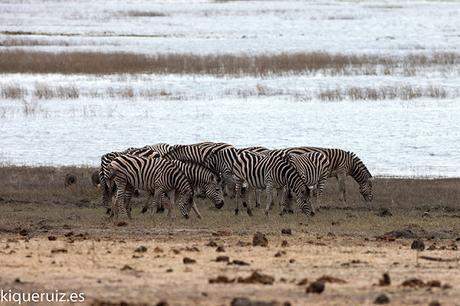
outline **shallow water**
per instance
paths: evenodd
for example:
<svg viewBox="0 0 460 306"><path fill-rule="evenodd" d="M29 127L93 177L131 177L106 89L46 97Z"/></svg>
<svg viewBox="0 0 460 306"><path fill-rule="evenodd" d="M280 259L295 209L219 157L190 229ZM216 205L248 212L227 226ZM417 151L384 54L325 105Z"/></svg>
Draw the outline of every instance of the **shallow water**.
<svg viewBox="0 0 460 306"><path fill-rule="evenodd" d="M82 99L74 101L58 100L31 102L28 109L21 101L2 101L0 113L0 162L8 164L42 165L97 165L101 154L110 151L160 142L175 143L192 143L202 141L224 141L239 146L261 145L278 148L301 145L337 147L355 152L375 175L408 176L460 176L460 102L453 100L436 101L432 100L367 102L298 102L280 97L269 98L197 100L179 101L108 100Z"/></svg>

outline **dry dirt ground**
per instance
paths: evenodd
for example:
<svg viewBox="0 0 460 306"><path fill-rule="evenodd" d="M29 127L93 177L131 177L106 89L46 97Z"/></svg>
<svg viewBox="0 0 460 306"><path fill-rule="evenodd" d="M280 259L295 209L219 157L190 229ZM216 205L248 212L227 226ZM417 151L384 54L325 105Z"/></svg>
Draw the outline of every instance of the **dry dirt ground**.
<svg viewBox="0 0 460 306"><path fill-rule="evenodd" d="M355 182L346 182L350 191L348 203L338 203L335 193L336 182L331 180L315 217L307 218L299 214L280 217L273 210L268 218L257 208L252 218L243 213L236 217L232 213L233 201L228 198L222 211L211 208L209 203L199 200L198 205L204 217L201 221L193 215L188 221L180 218L170 222L165 215L140 215L139 208L146 197L135 198L134 220L123 227L114 226L99 205L100 199L98 192L90 183L89 176L93 168L40 168L2 167L0 171L0 289L18 292L83 292L86 298L85 303L97 305L144 304L155 305L162 301L174 305L230 305L235 297L246 297L253 301L278 302L279 306L288 301L292 305L371 305L381 293L388 295L391 305L426 305L435 300L444 305L460 305L460 268L458 247L460 243L459 179L441 180L377 179L375 183L375 201L368 205L360 199ZM410 247L414 238L422 238L427 249L421 253L417 266L415 252ZM306 288L322 276L326 287L322 293L306 293ZM67 172L76 173L78 181L76 185L64 189L63 178ZM262 232L268 240L268 246L252 246L255 232ZM388 272L391 282L385 286L379 283L384 272ZM244 282L255 271L266 276L250 278ZM217 277L230 283L212 283ZM423 255L443 261L426 260ZM281 233L289 228L292 233Z"/></svg>

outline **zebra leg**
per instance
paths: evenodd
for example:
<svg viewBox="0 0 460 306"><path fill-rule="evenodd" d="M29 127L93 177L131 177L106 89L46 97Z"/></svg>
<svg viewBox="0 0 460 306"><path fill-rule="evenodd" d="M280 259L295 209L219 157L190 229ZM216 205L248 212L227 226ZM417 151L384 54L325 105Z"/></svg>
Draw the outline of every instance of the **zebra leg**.
<svg viewBox="0 0 460 306"><path fill-rule="evenodd" d="M339 201L344 202L346 202L346 193L345 184L346 174L342 173L341 173L337 175L337 179L339 184Z"/></svg>
<svg viewBox="0 0 460 306"><path fill-rule="evenodd" d="M235 188L236 192L235 201L236 202L235 215L238 215L239 211L239 203L241 196L241 191L243 182L237 179Z"/></svg>
<svg viewBox="0 0 460 306"><path fill-rule="evenodd" d="M134 190L132 187L127 187L126 189L125 196L125 200L124 198L125 204L125 208L127 212L128 218L130 220L132 220L132 216L131 213L132 209L131 204L131 200Z"/></svg>
<svg viewBox="0 0 460 306"><path fill-rule="evenodd" d="M255 207L260 207L260 197L261 193L259 189L255 188L254 187L255 203Z"/></svg>
<svg viewBox="0 0 460 306"><path fill-rule="evenodd" d="M170 220L175 220L176 216L175 215L174 209L175 209L177 195L177 191L176 190L172 190L167 194L162 193L162 201L168 209L168 211L167 215ZM168 199L169 199L169 201L165 200Z"/></svg>
<svg viewBox="0 0 460 306"><path fill-rule="evenodd" d="M241 189L241 195L242 203L243 207L245 207L249 216L252 216L252 211L249 202L249 190L248 192L249 186L242 186Z"/></svg>
<svg viewBox="0 0 460 306"><path fill-rule="evenodd" d="M127 188L126 183L121 183L123 184L118 184L118 187L116 197L116 202L114 216L115 221L119 219L121 213L122 215L125 209L126 186Z"/></svg>
<svg viewBox="0 0 460 306"><path fill-rule="evenodd" d="M192 208L195 213L199 219L202 219L202 216L199 211L196 205L195 201L193 201Z"/></svg>
<svg viewBox="0 0 460 306"><path fill-rule="evenodd" d="M266 192L268 197L266 206L265 211L265 213L268 217L268 213L271 208L273 204L273 188L271 183L268 183L266 187Z"/></svg>

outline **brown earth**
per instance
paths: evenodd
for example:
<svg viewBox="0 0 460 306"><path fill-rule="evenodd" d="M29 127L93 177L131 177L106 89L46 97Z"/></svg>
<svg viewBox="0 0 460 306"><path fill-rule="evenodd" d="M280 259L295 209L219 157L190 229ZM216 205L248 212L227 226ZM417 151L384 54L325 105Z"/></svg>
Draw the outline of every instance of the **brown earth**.
<svg viewBox="0 0 460 306"><path fill-rule="evenodd" d="M335 192L336 182L331 179L315 217L310 218L297 214L279 217L275 207L268 218L257 207L252 218L241 212L239 216L233 216L233 200L227 199L223 210L215 210L207 201L197 200L204 219L198 220L194 215L188 220L179 217L171 222L165 215L139 214L140 206L145 200L144 196L134 199L134 218L127 226L115 227L100 206L99 191L90 184L91 168L47 168L3 167L0 171L0 260L1 266L0 289L18 292L55 292L85 292L86 304L125 303L154 305L165 300L171 305L229 305L234 297L245 297L259 301L289 302L293 305L370 305L383 292L393 305L428 305L430 301L437 300L443 305L453 305L460 300L459 250L460 238L460 179L375 179L375 201L368 205L361 200L354 182L348 181L349 197L347 204L337 202ZM419 255L450 260L446 262L420 259L416 265L416 252L409 247L415 237L424 239L427 249ZM323 293L306 293L306 288L318 279L326 283ZM255 232L266 234L268 247L251 246ZM64 178L67 173L76 174L77 183L65 189ZM402 282L415 278L424 286L402 286ZM386 271L390 277L390 285L377 285ZM229 256L228 260L215 260L219 256ZM221 245L224 252L215 252ZM271 279L273 284L261 284Z"/></svg>

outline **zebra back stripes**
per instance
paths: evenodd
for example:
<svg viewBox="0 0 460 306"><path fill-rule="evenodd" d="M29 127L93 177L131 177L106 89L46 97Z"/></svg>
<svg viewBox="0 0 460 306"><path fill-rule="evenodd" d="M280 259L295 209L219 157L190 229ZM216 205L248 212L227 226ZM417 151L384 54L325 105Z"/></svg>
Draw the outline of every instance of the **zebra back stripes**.
<svg viewBox="0 0 460 306"><path fill-rule="evenodd" d="M154 205L158 205L161 199L162 194L174 190L179 194L179 198L177 202L182 214L187 218L193 203L193 189L191 184L183 172L172 162L164 159L139 157L134 155L122 155L114 159L109 165L110 175L109 177L110 185L115 182L117 186L117 204L115 216L117 217L119 211L123 211L125 204L125 193L128 186L138 189L154 192Z"/></svg>

